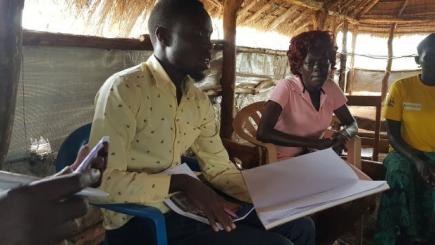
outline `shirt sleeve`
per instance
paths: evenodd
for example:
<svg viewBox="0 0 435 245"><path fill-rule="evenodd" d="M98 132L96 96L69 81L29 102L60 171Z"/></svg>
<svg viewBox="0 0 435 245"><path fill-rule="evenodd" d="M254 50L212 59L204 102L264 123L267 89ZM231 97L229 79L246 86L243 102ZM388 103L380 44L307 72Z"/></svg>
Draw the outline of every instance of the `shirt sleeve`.
<svg viewBox="0 0 435 245"><path fill-rule="evenodd" d="M170 181L170 176L163 174L149 174L142 172L133 172L128 170L128 162L131 142L134 138L136 129L136 120L135 116L140 106L140 94L135 90L129 88L128 83L121 77L109 78L97 94L95 105L95 113L91 131L90 142L91 146L95 145L102 136L109 136L109 147L108 166L103 176L102 189L108 192L110 201L120 203L134 203L150 205L161 202L168 196Z"/></svg>
<svg viewBox="0 0 435 245"><path fill-rule="evenodd" d="M337 110L338 109L347 103L347 99L343 91L342 90L335 82L331 81L330 81L332 84L332 89L331 89L333 101L333 111Z"/></svg>
<svg viewBox="0 0 435 245"><path fill-rule="evenodd" d="M400 121L402 120L402 109L403 99L402 94L400 90L400 82L395 82L391 87L387 95L384 106L383 107L383 115L385 119Z"/></svg>
<svg viewBox="0 0 435 245"><path fill-rule="evenodd" d="M280 80L277 84L272 93L269 99L269 100L273 101L277 103L281 106L282 109L284 109L288 102L291 91L290 85L288 80Z"/></svg>
<svg viewBox="0 0 435 245"><path fill-rule="evenodd" d="M200 128L200 133L191 148L198 158L201 169L206 180L216 188L237 199L247 202L251 202L248 192L241 173L229 159L228 153L224 147L219 134L218 124L215 118L215 114L214 109L208 98L203 100L204 105L200 107L206 108L204 111L204 120Z"/></svg>

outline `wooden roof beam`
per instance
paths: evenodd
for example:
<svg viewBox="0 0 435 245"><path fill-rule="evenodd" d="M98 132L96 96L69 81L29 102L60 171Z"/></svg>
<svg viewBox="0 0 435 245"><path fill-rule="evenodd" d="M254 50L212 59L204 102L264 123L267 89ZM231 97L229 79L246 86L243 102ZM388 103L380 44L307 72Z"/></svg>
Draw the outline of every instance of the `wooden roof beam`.
<svg viewBox="0 0 435 245"><path fill-rule="evenodd" d="M288 3L299 6L307 8L316 11L318 11L325 8L325 2L319 2L311 0L286 0ZM350 17L334 11L328 10L327 9L328 15L335 16L345 19L346 19L351 23L353 24L357 24L358 22L359 21L354 18Z"/></svg>
<svg viewBox="0 0 435 245"><path fill-rule="evenodd" d="M308 27L308 26L312 24L311 22L307 20L308 21L304 21L306 22L295 30L293 31L293 35L297 35L301 33L302 31L303 30Z"/></svg>
<svg viewBox="0 0 435 245"><path fill-rule="evenodd" d="M319 2L311 0L287 0L288 3L299 6L311 9L316 11L322 9L324 4L321 2Z"/></svg>
<svg viewBox="0 0 435 245"><path fill-rule="evenodd" d="M409 1L407 0L405 0L400 10L399 11L397 16L400 17L401 17L404 11L408 5Z"/></svg>
<svg viewBox="0 0 435 245"><path fill-rule="evenodd" d="M380 0L374 0L368 4L357 16L356 19L358 19L362 16L370 11Z"/></svg>
<svg viewBox="0 0 435 245"><path fill-rule="evenodd" d="M269 3L265 3L267 4L264 4L262 8L254 13L254 14L250 16L245 20L244 19L243 23L249 23L254 21L259 17L266 11L270 9L273 6Z"/></svg>
<svg viewBox="0 0 435 245"><path fill-rule="evenodd" d="M298 8L296 7L291 7L287 9L288 10L277 18L270 24L268 29L271 31L275 30L278 26L288 19L292 14L298 10Z"/></svg>
<svg viewBox="0 0 435 245"><path fill-rule="evenodd" d="M238 12L238 16L237 16L240 21L245 15L246 15L250 12L248 11L251 10L256 4L260 2L261 1L253 0L246 5L247 6L243 6L243 8Z"/></svg>
<svg viewBox="0 0 435 245"><path fill-rule="evenodd" d="M363 11L366 6L370 3L371 3L372 0L364 0L359 3L361 4L357 4L359 5L355 7L354 11L351 11L353 12L348 15L352 16L356 16Z"/></svg>
<svg viewBox="0 0 435 245"><path fill-rule="evenodd" d="M400 24L411 24L411 23L415 24L431 22L430 20L424 19L416 19L398 18L363 18L359 20L361 23L365 23L376 24L378 23L389 24L395 23Z"/></svg>
<svg viewBox="0 0 435 245"><path fill-rule="evenodd" d="M222 3L221 3L217 0L206 0L209 2L213 5L218 8L222 8L223 7Z"/></svg>

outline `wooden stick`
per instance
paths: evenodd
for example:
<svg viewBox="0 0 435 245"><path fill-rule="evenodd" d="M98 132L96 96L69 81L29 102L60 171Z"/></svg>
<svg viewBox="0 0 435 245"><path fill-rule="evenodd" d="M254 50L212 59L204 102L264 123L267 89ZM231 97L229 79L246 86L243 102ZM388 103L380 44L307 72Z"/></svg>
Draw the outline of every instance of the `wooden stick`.
<svg viewBox="0 0 435 245"><path fill-rule="evenodd" d="M394 34L397 24L392 24L390 28L389 36L388 41L388 57L387 64L384 77L383 78L382 82L381 95L382 101L384 101L388 88L388 82L391 72L392 64L393 48L393 44Z"/></svg>
<svg viewBox="0 0 435 245"><path fill-rule="evenodd" d="M4 0L0 2L0 88L0 168L6 158L10 143L14 118L18 85L19 81L22 57L22 30L21 26L22 18L22 12L24 5L24 0Z"/></svg>
<svg viewBox="0 0 435 245"><path fill-rule="evenodd" d="M342 32L343 32L342 47L342 53L340 57L340 65L339 84L340 88L344 91L345 91L346 81L346 77L347 49L347 41L348 25L348 21L346 20L344 20Z"/></svg>
<svg viewBox="0 0 435 245"><path fill-rule="evenodd" d="M223 65L221 82L222 92L221 115L221 128L220 133L223 138L231 139L233 131L232 124L233 119L234 97L235 78L236 68L236 47L235 43L236 33L236 25L237 13L243 1L244 0L225 0L224 5L224 16L223 21L225 46L223 52Z"/></svg>
<svg viewBox="0 0 435 245"><path fill-rule="evenodd" d="M352 34L352 54L350 64L351 71L350 80L349 78L347 84L346 88L346 92L350 93L351 95L353 87L354 86L352 86L355 81L354 82L355 76L355 69L354 67L355 63L355 59L356 45L358 33L358 26L356 26L353 31Z"/></svg>

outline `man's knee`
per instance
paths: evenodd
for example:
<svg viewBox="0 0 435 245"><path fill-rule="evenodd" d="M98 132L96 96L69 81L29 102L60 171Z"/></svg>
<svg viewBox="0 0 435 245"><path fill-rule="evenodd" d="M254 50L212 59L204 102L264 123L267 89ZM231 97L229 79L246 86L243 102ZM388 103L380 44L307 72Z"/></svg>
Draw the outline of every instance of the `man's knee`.
<svg viewBox="0 0 435 245"><path fill-rule="evenodd" d="M260 242L257 244L278 245L294 245L294 243L287 238L277 233L272 232L268 232L268 234L262 238L265 238Z"/></svg>
<svg viewBox="0 0 435 245"><path fill-rule="evenodd" d="M296 245L311 245L315 243L316 230L314 221L311 218L305 217L300 219L299 219L286 224L276 228L274 231L286 237L290 240Z"/></svg>

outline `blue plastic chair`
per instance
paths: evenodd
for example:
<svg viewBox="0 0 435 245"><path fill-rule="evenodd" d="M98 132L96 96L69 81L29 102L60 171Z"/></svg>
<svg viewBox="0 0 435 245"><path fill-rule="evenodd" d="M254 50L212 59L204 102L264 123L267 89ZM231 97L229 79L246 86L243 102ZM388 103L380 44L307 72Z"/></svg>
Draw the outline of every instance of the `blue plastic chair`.
<svg viewBox="0 0 435 245"><path fill-rule="evenodd" d="M167 237L165 220L164 216L159 209L142 205L130 204L100 204L95 206L109 210L133 216L150 221L155 229L155 240L157 245L167 245ZM60 147L55 163L56 171L60 171L66 166L74 162L78 152L81 147L88 142L91 128L91 124L89 123L77 129L67 137ZM147 230L147 227L143 228Z"/></svg>

